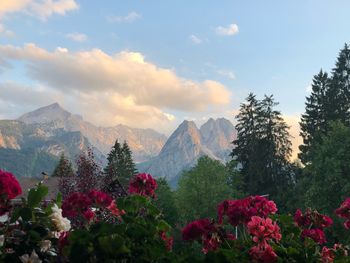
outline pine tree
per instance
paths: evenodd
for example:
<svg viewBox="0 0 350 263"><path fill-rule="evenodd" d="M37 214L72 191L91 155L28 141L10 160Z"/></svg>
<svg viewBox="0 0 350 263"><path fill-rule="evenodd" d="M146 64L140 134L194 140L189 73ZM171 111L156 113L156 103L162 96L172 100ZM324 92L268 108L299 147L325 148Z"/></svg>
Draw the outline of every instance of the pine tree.
<svg viewBox="0 0 350 263"><path fill-rule="evenodd" d="M79 157L77 161L77 165L76 182L76 190L80 192L86 193L93 189L98 190L99 190L99 181L101 177L101 170L99 166L95 162L93 153L91 149L89 149L86 154L82 153Z"/></svg>
<svg viewBox="0 0 350 263"><path fill-rule="evenodd" d="M278 201L284 199L283 195L286 189L291 185L292 181L290 177L290 165L289 160L291 153L291 145L290 136L288 130L289 128L284 121L280 112L274 109L278 104L274 101L273 96L266 96L262 101L258 101L253 94L249 94L246 103L242 104L238 115L236 128L237 132L237 139L233 142L234 148L231 155L238 163L237 167L240 169L243 179L243 188L245 193L256 195L268 194Z"/></svg>
<svg viewBox="0 0 350 263"><path fill-rule="evenodd" d="M345 44L344 48L341 50L337 59L335 67L332 71L331 77L328 77L327 73L321 71L318 75L314 76L312 87L312 92L309 97L306 98L306 108L300 123L301 129L300 135L303 137L303 144L299 147L301 151L299 157L305 165L310 161L311 157L312 146L317 143L321 143L320 139L327 135L329 128L329 123L333 121L339 121L348 126L350 122L350 50L347 44Z"/></svg>
<svg viewBox="0 0 350 263"><path fill-rule="evenodd" d="M300 125L301 132L300 133L303 139L303 145L299 146L300 151L299 157L303 163L307 163L309 159L309 155L310 149L314 141L318 141L321 134L325 133L327 128L327 119L333 114L330 111L330 98L327 96L331 96L334 91L331 87L330 83L331 83L327 73L321 70L318 75L314 75L312 86L312 90L310 96L306 98L306 106L305 113L302 115ZM332 97L335 98L334 94Z"/></svg>
<svg viewBox="0 0 350 263"><path fill-rule="evenodd" d="M72 166L72 164L69 160L65 158L64 154L62 154L58 163L52 174L52 177L62 177L73 176L74 174Z"/></svg>
<svg viewBox="0 0 350 263"><path fill-rule="evenodd" d="M135 165L132 159L132 154L130 149L125 140L122 146L117 139L111 151L108 155L107 159L108 163L104 170L105 174L104 183L104 187L105 191L109 193L115 197L119 196L126 195L126 190L128 186L129 181L137 172Z"/></svg>
<svg viewBox="0 0 350 263"><path fill-rule="evenodd" d="M63 198L67 197L70 193L74 192L74 172L72 167L72 163L67 159L65 157L63 153L60 158L59 162L54 171L52 175L52 177L58 177L58 189L60 193L61 193Z"/></svg>

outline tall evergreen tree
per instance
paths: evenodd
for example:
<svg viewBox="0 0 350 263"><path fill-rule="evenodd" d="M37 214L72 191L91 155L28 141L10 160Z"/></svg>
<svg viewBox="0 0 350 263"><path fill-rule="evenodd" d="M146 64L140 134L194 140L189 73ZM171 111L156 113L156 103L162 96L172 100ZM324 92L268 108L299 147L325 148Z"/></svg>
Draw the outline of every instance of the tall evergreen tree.
<svg viewBox="0 0 350 263"><path fill-rule="evenodd" d="M317 143L321 143L321 138L328 133L329 122L338 121L348 126L350 122L350 49L346 43L344 47L340 52L330 78L326 73L321 71L318 75L314 76L311 95L306 98L306 108L300 123L301 131L300 135L303 137L303 144L299 147L301 151L299 157L305 165L313 158L309 155L313 145Z"/></svg>
<svg viewBox="0 0 350 263"><path fill-rule="evenodd" d="M303 139L303 145L299 146L300 151L299 157L303 163L307 163L309 159L310 148L313 142L319 140L320 135L326 131L327 123L327 118L332 114L327 112L331 105L329 105L329 98L326 97L334 92L330 84L331 82L329 78L327 73L321 70L318 75L315 75L313 79L311 95L306 98L306 102L305 113L301 116L300 129L301 129L300 134Z"/></svg>
<svg viewBox="0 0 350 263"><path fill-rule="evenodd" d="M80 192L86 193L93 189L98 190L99 190L99 181L101 178L101 169L97 163L95 162L93 153L91 149L89 149L87 153L82 153L79 157L77 161L76 184L76 190Z"/></svg>
<svg viewBox="0 0 350 263"><path fill-rule="evenodd" d="M70 193L74 192L74 181L75 183L74 176L74 172L72 167L72 163L67 159L65 158L64 154L62 154L58 163L52 175L52 177L58 177L58 189L60 193L61 193L63 198L67 197Z"/></svg>
<svg viewBox="0 0 350 263"><path fill-rule="evenodd" d="M132 154L130 149L125 140L122 146L117 139L110 152L107 157L108 163L104 170L105 174L104 183L104 187L105 191L109 193L115 197L121 196L126 194L126 190L128 186L129 181L137 172L135 165L132 159Z"/></svg>
<svg viewBox="0 0 350 263"><path fill-rule="evenodd" d="M281 201L284 197L285 190L292 184L289 159L291 154L291 145L290 136L288 130L289 129L282 117L280 112L274 109L278 104L274 101L273 96L265 96L264 100L258 101L253 94L249 94L246 103L241 104L240 112L237 116L237 123L236 127L237 133L237 139L233 142L234 148L231 154L234 159L238 162L242 174L244 186L244 191L248 194L269 194L271 198Z"/></svg>

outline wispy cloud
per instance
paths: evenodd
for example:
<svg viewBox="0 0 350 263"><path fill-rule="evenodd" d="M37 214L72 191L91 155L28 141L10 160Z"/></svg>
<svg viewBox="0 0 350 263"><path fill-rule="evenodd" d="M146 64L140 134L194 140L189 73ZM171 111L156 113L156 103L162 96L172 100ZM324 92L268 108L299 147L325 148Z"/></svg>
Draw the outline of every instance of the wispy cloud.
<svg viewBox="0 0 350 263"><path fill-rule="evenodd" d="M138 13L134 11L131 12L125 16L109 16L107 17L107 21L111 23L131 23L141 18L142 16Z"/></svg>
<svg viewBox="0 0 350 263"><path fill-rule="evenodd" d="M75 33L70 33L66 35L66 38L70 39L76 42L84 42L88 39L86 35L82 33L73 32Z"/></svg>
<svg viewBox="0 0 350 263"><path fill-rule="evenodd" d="M223 69L219 70L218 69L217 73L222 76L223 76L232 80L236 78L236 77L233 71L227 70L221 70Z"/></svg>
<svg viewBox="0 0 350 263"><path fill-rule="evenodd" d="M215 31L217 35L227 36L231 36L237 34L239 31L238 25L236 24L231 24L225 27L221 26L216 27Z"/></svg>
<svg viewBox="0 0 350 263"><path fill-rule="evenodd" d="M190 39L192 43L197 44L201 44L202 42L202 40L198 37L196 35L192 35L188 38Z"/></svg>
<svg viewBox="0 0 350 263"><path fill-rule="evenodd" d="M73 0L55 0L57 1L51 0L5 0L0 2L0 18L8 14L18 12L22 12L29 15L35 16L43 20L45 20L49 17L54 14L64 15L68 12L79 8L78 4Z"/></svg>
<svg viewBox="0 0 350 263"><path fill-rule="evenodd" d="M13 31L6 29L4 25L2 24L0 24L0 35L3 35L10 38L14 37L15 35Z"/></svg>

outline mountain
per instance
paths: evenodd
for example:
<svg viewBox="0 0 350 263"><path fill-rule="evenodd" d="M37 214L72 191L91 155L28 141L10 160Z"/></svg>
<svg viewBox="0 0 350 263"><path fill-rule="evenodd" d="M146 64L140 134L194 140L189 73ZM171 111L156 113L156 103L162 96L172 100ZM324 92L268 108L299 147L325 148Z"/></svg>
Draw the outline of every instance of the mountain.
<svg viewBox="0 0 350 263"><path fill-rule="evenodd" d="M149 173L157 177L164 177L169 181L172 186L176 185L180 175L183 171L193 167L196 163L199 157L206 155L211 158L226 162L229 158L229 154L232 148L231 143L235 135L235 129L231 122L223 118L221 118L216 120L210 119L198 129L196 125L193 121L185 121L174 131L165 144L158 156L147 162L142 163L138 165L139 171Z"/></svg>
<svg viewBox="0 0 350 263"><path fill-rule="evenodd" d="M61 129L52 129L49 125L43 124L26 124L22 122L13 120L0 120L0 168L6 170L13 172L18 177L35 177L40 176L41 172L47 172L49 175L53 170L62 152L69 158L73 160L82 152L86 152L90 147L93 151L97 161L101 163L105 161L105 156L95 147L79 132L68 132Z"/></svg>
<svg viewBox="0 0 350 263"><path fill-rule="evenodd" d="M146 161L158 154L163 146L167 138L166 136L151 129L144 129L132 128L121 124L113 127L98 127L84 120L80 115L72 114L61 107L58 103L55 103L50 105L22 115L18 120L27 124L45 124L49 125L54 129L58 129L60 128L66 131L78 131L89 140L89 142L102 152L103 154L107 155L114 144L116 139L120 140L121 142L126 141L132 151L135 162L141 162Z"/></svg>

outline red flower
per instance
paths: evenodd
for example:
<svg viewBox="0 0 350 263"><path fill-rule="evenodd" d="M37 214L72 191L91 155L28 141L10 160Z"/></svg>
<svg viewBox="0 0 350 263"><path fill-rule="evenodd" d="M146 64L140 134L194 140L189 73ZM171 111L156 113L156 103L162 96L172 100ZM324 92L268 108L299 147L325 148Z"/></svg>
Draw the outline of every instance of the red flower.
<svg viewBox="0 0 350 263"><path fill-rule="evenodd" d="M312 239L317 243L321 244L321 245L325 243L326 241L325 235L323 230L321 229L304 229L301 234L302 239L303 238L307 237Z"/></svg>
<svg viewBox="0 0 350 263"><path fill-rule="evenodd" d="M128 192L132 194L136 194L144 196L149 197L155 198L155 191L157 188L157 184L155 180L150 174L142 173L141 173L132 178L129 184L129 187Z"/></svg>
<svg viewBox="0 0 350 263"><path fill-rule="evenodd" d="M199 239L203 235L207 234L211 232L215 232L216 228L214 224L211 220L207 219L202 219L191 222L185 228L183 228L182 233L183 240L187 241Z"/></svg>
<svg viewBox="0 0 350 263"><path fill-rule="evenodd" d="M19 183L15 177L11 173L0 170L0 216L3 215L8 212L11 207L9 200L13 199L14 198L22 193L22 190Z"/></svg>
<svg viewBox="0 0 350 263"><path fill-rule="evenodd" d="M253 234L253 241L257 243L266 242L271 239L273 239L277 241L281 240L281 235L279 226L269 218L265 219L257 216L253 216L248 224L247 223L248 231L252 236Z"/></svg>
<svg viewBox="0 0 350 263"><path fill-rule="evenodd" d="M112 202L113 199L107 194L99 191L93 190L91 190L88 194L88 196L93 202L99 206L105 207L109 206Z"/></svg>
<svg viewBox="0 0 350 263"><path fill-rule="evenodd" d="M340 217L347 219L344 223L344 227L347 229L350 229L350 198L347 198L341 205L338 209L336 209L335 213Z"/></svg>
<svg viewBox="0 0 350 263"><path fill-rule="evenodd" d="M112 214L118 217L125 214L125 211L123 210L119 210L119 209L116 205L116 203L114 199L109 206L107 208L111 213Z"/></svg>
<svg viewBox="0 0 350 263"><path fill-rule="evenodd" d="M170 251L172 250L173 242L173 237L167 237L167 236L165 231L161 231L159 234L161 238L165 243L167 250Z"/></svg>
<svg viewBox="0 0 350 263"><path fill-rule="evenodd" d="M228 220L231 225L236 226L241 223L245 224L250 221L252 216L257 216L265 218L272 214L276 214L277 210L276 204L272 201L270 201L264 197L258 196L250 196L241 200L226 200L218 205L218 223L222 224L224 216L227 216Z"/></svg>
<svg viewBox="0 0 350 263"><path fill-rule="evenodd" d="M22 190L19 183L12 173L0 170L0 196L1 200L6 199L12 199L21 194Z"/></svg>
<svg viewBox="0 0 350 263"><path fill-rule="evenodd" d="M64 217L68 217L73 218L79 216L77 215L82 215L85 219L89 220L93 218L93 213L90 207L92 204L92 200L85 194L77 192L73 193L64 200L62 204L62 214Z"/></svg>
<svg viewBox="0 0 350 263"><path fill-rule="evenodd" d="M59 251L63 251L61 250L70 243L69 242L68 240L70 232L62 232L59 237L58 242L58 247Z"/></svg>
<svg viewBox="0 0 350 263"><path fill-rule="evenodd" d="M331 225L332 225L333 221L330 217L321 214L315 210L312 210L308 208L303 215L301 210L299 209L297 210L295 214L294 219L298 226L304 228L304 229L311 228L315 228L322 229Z"/></svg>
<svg viewBox="0 0 350 263"><path fill-rule="evenodd" d="M329 263L334 261L335 257L335 253L334 249L328 248L324 246L322 249L321 256L322 263Z"/></svg>
<svg viewBox="0 0 350 263"><path fill-rule="evenodd" d="M272 263L277 261L277 256L275 252L274 252L272 248L268 243L264 242L252 247L249 251L250 257L251 255L252 262Z"/></svg>

